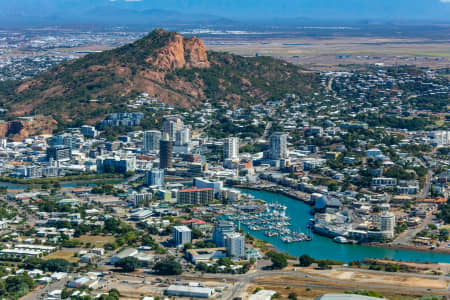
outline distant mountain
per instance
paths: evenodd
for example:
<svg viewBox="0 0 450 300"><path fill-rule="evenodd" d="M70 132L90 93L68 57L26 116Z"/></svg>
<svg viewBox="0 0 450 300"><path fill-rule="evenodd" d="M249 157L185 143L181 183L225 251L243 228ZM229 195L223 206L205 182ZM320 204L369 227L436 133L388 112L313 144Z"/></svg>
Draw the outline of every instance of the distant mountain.
<svg viewBox="0 0 450 300"><path fill-rule="evenodd" d="M0 22L5 23L5 20L25 21L38 20L49 20L50 16L57 16L65 22L73 22L95 8L108 7L114 7L131 11L160 10L177 11L187 18L194 16L196 21L203 21L202 15L211 16L218 16L241 21L249 21L305 17L317 20L358 20L362 19L399 21L400 20L426 20L432 22L450 22L450 2L446 0L314 0L223 0L89 0L23 0L17 1L5 0L0 2ZM132 21L119 13L108 19L108 23ZM89 22L101 21L90 18ZM134 22L141 23L141 19L135 19ZM77 21L86 21L86 17ZM183 23L183 18L176 20ZM100 10L98 16L102 15Z"/></svg>
<svg viewBox="0 0 450 300"><path fill-rule="evenodd" d="M61 64L49 71L24 82L12 84L0 84L0 102L9 110L8 116L12 118L19 115L38 114L51 116L62 125L79 125L85 122L94 123L105 117L106 113L124 111L129 99L140 93L145 92L168 104L181 107L197 107L206 101L224 101L235 107L243 107L270 99L278 99L287 93L295 93L299 95L309 95L318 84L315 73L308 72L297 66L269 57L243 57L225 53L207 52L203 43L198 37L184 38L178 33L155 30L147 36L133 43L112 50L90 54L77 60Z"/></svg>
<svg viewBox="0 0 450 300"><path fill-rule="evenodd" d="M178 11L176 6L172 9L163 9L153 8L146 6L137 6L132 2L116 2L100 0L96 1L83 0L77 1L68 0L64 1L56 2L52 0L40 0L36 1L22 0L20 1L8 1L4 3L0 0L0 26L14 26L22 24L29 25L56 25L79 24L118 25L141 25L194 24L201 24L207 22L218 23L220 24L232 22L231 20L216 15L193 12L183 12Z"/></svg>

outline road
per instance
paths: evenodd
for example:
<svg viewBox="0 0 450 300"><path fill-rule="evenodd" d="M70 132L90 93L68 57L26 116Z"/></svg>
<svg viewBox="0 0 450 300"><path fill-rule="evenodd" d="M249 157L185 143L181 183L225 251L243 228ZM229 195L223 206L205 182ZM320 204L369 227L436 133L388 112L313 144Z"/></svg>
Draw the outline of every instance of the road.
<svg viewBox="0 0 450 300"><path fill-rule="evenodd" d="M137 174L127 179L123 182L120 184L126 185L131 182L133 182L145 176L145 174Z"/></svg>
<svg viewBox="0 0 450 300"><path fill-rule="evenodd" d="M420 225L415 228L407 230L407 231L400 235L395 239L394 244L404 245L408 245L414 238L418 233L424 229L430 224L431 224L433 219L433 215L428 215L423 221ZM431 188L431 182L433 175L432 169L428 169L425 180L423 188L421 192L418 196L418 198L425 199L427 198L430 192ZM428 168L426 162L422 159L420 159L419 162L424 168ZM435 147L432 152L432 155L435 154L439 147Z"/></svg>
<svg viewBox="0 0 450 300"><path fill-rule="evenodd" d="M51 292L55 290L63 290L67 283L72 277L72 276L68 275L65 279L51 283L42 289L37 290L30 293L26 296L21 299L24 300L36 300L44 298L47 294L49 292Z"/></svg>
<svg viewBox="0 0 450 300"><path fill-rule="evenodd" d="M272 122L270 121L268 122L267 122L262 138L262 139L266 140L270 129L272 126Z"/></svg>
<svg viewBox="0 0 450 300"><path fill-rule="evenodd" d="M408 229L408 230L401 234L394 240L393 244L404 245L409 245L410 241L414 239L417 234L424 229L430 224L431 224L434 217L433 215L429 215L424 219L422 223L415 228Z"/></svg>

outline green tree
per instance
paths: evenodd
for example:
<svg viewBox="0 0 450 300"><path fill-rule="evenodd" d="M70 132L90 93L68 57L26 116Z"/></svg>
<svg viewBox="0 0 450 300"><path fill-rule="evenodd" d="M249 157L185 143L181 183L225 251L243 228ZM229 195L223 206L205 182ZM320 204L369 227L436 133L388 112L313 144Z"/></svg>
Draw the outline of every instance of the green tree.
<svg viewBox="0 0 450 300"><path fill-rule="evenodd" d="M167 258L167 259L157 262L153 268L154 272L160 275L179 275L182 273L182 269L181 265L172 258Z"/></svg>
<svg viewBox="0 0 450 300"><path fill-rule="evenodd" d="M121 268L123 272L134 272L137 267L138 269L139 265L139 261L137 258L133 257L126 257L121 259L115 263L115 267L120 268Z"/></svg>
<svg viewBox="0 0 450 300"><path fill-rule="evenodd" d="M34 288L34 282L32 278L26 275L22 275L20 276L11 276L6 279L5 283L6 287L6 291L7 291L9 295L13 296L13 298L19 298L27 294L30 290Z"/></svg>
<svg viewBox="0 0 450 300"><path fill-rule="evenodd" d="M329 265L328 261L324 260L320 260L318 263L318 267L323 270L331 268L329 266Z"/></svg>
<svg viewBox="0 0 450 300"><path fill-rule="evenodd" d="M308 267L309 266L313 263L314 263L314 259L308 255L305 254L299 257L299 262L300 266L304 267Z"/></svg>
<svg viewBox="0 0 450 300"><path fill-rule="evenodd" d="M292 300L296 300L297 298L297 294L295 292L291 292L290 294L289 292L288 299Z"/></svg>
<svg viewBox="0 0 450 300"><path fill-rule="evenodd" d="M58 259L51 259L42 261L41 266L41 268L47 271L52 272L68 272L71 270L71 266L70 262L64 259L56 258Z"/></svg>
<svg viewBox="0 0 450 300"><path fill-rule="evenodd" d="M275 252L276 251L272 251L267 255L270 257L272 264L272 268L275 269L282 269L286 267L288 265L286 256L284 254Z"/></svg>

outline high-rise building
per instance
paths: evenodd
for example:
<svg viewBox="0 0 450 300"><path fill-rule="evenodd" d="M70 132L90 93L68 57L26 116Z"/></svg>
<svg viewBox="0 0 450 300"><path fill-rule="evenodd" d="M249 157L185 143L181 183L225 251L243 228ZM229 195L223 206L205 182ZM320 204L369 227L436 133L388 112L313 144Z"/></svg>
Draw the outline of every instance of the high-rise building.
<svg viewBox="0 0 450 300"><path fill-rule="evenodd" d="M270 157L273 159L283 159L288 158L287 139L287 134L281 132L277 132L273 134L272 134L270 138Z"/></svg>
<svg viewBox="0 0 450 300"><path fill-rule="evenodd" d="M175 145L178 146L183 146L189 144L191 140L190 131L190 129L186 127L185 127L181 129L177 131L176 130L175 139Z"/></svg>
<svg viewBox="0 0 450 300"><path fill-rule="evenodd" d="M163 186L164 184L164 170L160 169L151 169L153 170L146 171L146 185L151 186Z"/></svg>
<svg viewBox="0 0 450 300"><path fill-rule="evenodd" d="M233 222L224 220L219 220L216 224L215 230L213 232L213 236L212 234L213 241L217 246L218 247L224 247L225 245L225 235L227 234L231 234L235 232L235 226Z"/></svg>
<svg viewBox="0 0 450 300"><path fill-rule="evenodd" d="M169 140L169 139L166 133L164 137L164 138L160 140L160 169L165 169L172 168L172 162L173 146L173 142Z"/></svg>
<svg viewBox="0 0 450 300"><path fill-rule="evenodd" d="M211 181L200 177L196 177L195 179L194 177L193 185L197 188L199 189L210 188L214 190L214 194L216 195L220 193L222 191L223 187L223 182L221 181Z"/></svg>
<svg viewBox="0 0 450 300"><path fill-rule="evenodd" d="M163 134L168 134L170 142L171 141L175 141L176 137L176 133L177 131L182 129L183 125L182 121L181 120L178 116L166 116L163 118L162 131L163 129Z"/></svg>
<svg viewBox="0 0 450 300"><path fill-rule="evenodd" d="M245 237L240 234L236 232L231 233L225 234L225 246L227 251L227 255L231 257L235 257L237 258L244 257L245 255Z"/></svg>
<svg viewBox="0 0 450 300"><path fill-rule="evenodd" d="M232 159L232 160L240 158L239 157L239 138L235 137L231 137L224 140L224 159Z"/></svg>
<svg viewBox="0 0 450 300"><path fill-rule="evenodd" d="M78 137L73 135L67 134L63 134L61 135L53 136L47 140L49 147L56 147L63 146L68 147L72 149L76 149L77 147L77 141Z"/></svg>
<svg viewBox="0 0 450 300"><path fill-rule="evenodd" d="M144 132L143 149L145 151L156 151L160 149L161 132L157 130L152 130L150 131L146 131Z"/></svg>
<svg viewBox="0 0 450 300"><path fill-rule="evenodd" d="M84 125L81 128L81 132L83 136L94 138L98 135L98 132L94 126Z"/></svg>
<svg viewBox="0 0 450 300"><path fill-rule="evenodd" d="M174 226L173 229L173 240L176 246L183 245L192 241L192 233L190 229L186 226Z"/></svg>
<svg viewBox="0 0 450 300"><path fill-rule="evenodd" d="M190 188L192 189L179 190L177 194L177 203L182 204L205 205L206 205L212 202L214 198L214 190L211 188L204 188L200 189L196 188Z"/></svg>
<svg viewBox="0 0 450 300"><path fill-rule="evenodd" d="M72 159L72 152L70 147L64 146L55 146L53 147L47 148L47 158L50 162L50 160L59 161L68 161Z"/></svg>
<svg viewBox="0 0 450 300"><path fill-rule="evenodd" d="M125 155L121 156L111 156L113 157L98 156L96 161L97 169L97 173L119 173L134 172L136 169L136 157L131 155Z"/></svg>
<svg viewBox="0 0 450 300"><path fill-rule="evenodd" d="M391 232L393 233L395 228L395 216L394 214L390 212L386 212L386 213L380 215L380 231Z"/></svg>

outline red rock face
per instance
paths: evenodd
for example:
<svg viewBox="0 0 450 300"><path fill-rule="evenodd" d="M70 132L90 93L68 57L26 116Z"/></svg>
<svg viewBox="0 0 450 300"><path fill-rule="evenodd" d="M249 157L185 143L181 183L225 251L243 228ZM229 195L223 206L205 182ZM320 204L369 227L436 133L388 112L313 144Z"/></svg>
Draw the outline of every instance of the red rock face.
<svg viewBox="0 0 450 300"><path fill-rule="evenodd" d="M202 40L196 37L184 40L184 47L185 55L187 58L186 60L188 63L187 67L198 68L207 68L211 66L208 60L206 48Z"/></svg>
<svg viewBox="0 0 450 300"><path fill-rule="evenodd" d="M7 138L11 139L15 141L20 141L28 137L33 135L44 134L50 134L56 127L57 122L53 118L44 116L36 116L34 121L20 121L18 120L6 122L0 124L0 138Z"/></svg>
<svg viewBox="0 0 450 300"><path fill-rule="evenodd" d="M160 70L171 70L183 68L206 68L210 66L207 55L207 52L203 42L199 38L195 37L188 39L184 39L181 35L177 34L170 40L168 44L159 50L155 57L151 57L146 61L150 62Z"/></svg>

